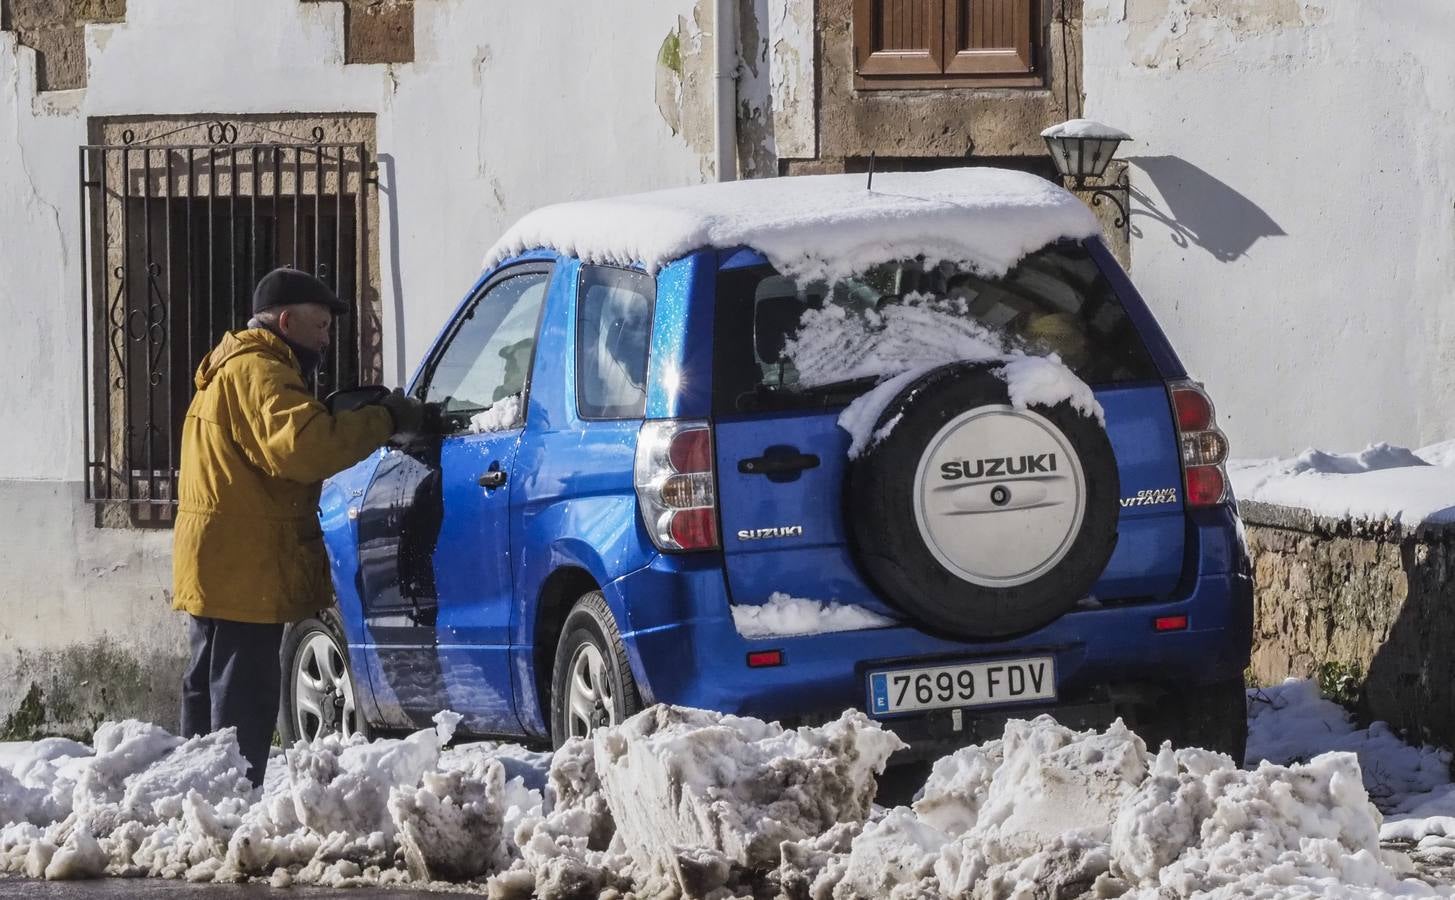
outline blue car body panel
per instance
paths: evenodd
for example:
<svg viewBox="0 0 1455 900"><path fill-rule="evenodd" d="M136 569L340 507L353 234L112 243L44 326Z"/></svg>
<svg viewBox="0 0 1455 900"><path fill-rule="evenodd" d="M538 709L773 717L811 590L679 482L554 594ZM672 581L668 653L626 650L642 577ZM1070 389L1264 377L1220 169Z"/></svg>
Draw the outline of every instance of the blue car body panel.
<svg viewBox="0 0 1455 900"><path fill-rule="evenodd" d="M525 424L514 431L444 438L437 461L444 509L432 558L438 606L430 616L374 609L361 562L359 510L391 450L380 451L328 481L320 507L343 626L365 716L389 727L417 727L431 702L457 710L472 733L545 737L550 729L538 686L548 682L556 635L538 628L551 580L566 576L598 586L615 618L642 698L774 718L789 718L865 706L865 673L879 665L1050 654L1063 696L1108 679L1201 685L1239 676L1247 664L1252 622L1251 579L1231 507L1187 511L1181 503L1182 477L1166 382L1186 374L1157 322L1103 244L1094 238L1085 244L1127 309L1162 380L1097 389L1120 472L1123 498L1174 489L1173 503L1122 505L1117 546L1092 594L1118 603L1075 610L1029 635L984 642L950 640L904 624L873 630L763 639L741 637L733 623L733 603L762 603L773 591L854 603L895 617L900 614L865 584L849 552L840 506L849 437L837 424L838 411L712 416L714 302L718 271L764 264L762 254L740 248L698 250L656 272L644 419L707 419L714 428L722 551L667 555L655 549L638 508L632 472L641 420L583 421L576 405L577 285L582 262L541 250L508 261L478 279L454 316L502 270L521 263L553 264L531 371ZM802 445L821 457L820 467L775 484L739 472L732 461L775 444ZM772 539L747 544L728 539L739 530L777 524L785 509L805 531L796 544ZM746 654L763 648L783 651L782 666L749 668ZM507 471L506 485L487 491L475 478L493 466ZM1187 615L1185 630L1156 633L1154 618Z"/></svg>

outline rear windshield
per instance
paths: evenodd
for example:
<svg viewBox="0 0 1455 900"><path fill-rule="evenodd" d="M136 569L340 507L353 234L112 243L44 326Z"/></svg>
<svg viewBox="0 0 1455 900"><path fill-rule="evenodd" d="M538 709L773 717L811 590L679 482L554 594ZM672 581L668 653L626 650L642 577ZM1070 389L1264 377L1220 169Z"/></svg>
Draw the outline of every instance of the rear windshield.
<svg viewBox="0 0 1455 900"><path fill-rule="evenodd" d="M930 265L912 260L881 265L836 283L794 281L767 265L719 272L716 314L714 405L719 412L843 406L886 377L928 364L994 357L1017 350L1040 355L1055 354L1086 383L1097 385L1156 379L1157 373L1121 303L1087 251L1077 244L1053 244L1026 257L1003 278L986 278L949 264Z"/></svg>

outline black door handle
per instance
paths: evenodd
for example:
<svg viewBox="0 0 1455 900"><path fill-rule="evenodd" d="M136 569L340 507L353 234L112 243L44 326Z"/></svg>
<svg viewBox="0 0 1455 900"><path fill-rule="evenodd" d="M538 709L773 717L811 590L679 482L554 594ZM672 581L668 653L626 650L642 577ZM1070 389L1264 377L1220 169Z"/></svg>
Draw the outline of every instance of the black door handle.
<svg viewBox="0 0 1455 900"><path fill-rule="evenodd" d="M507 477L505 471L500 469L492 469L480 476L478 483L483 487L489 489L494 489L502 486L507 482Z"/></svg>
<svg viewBox="0 0 1455 900"><path fill-rule="evenodd" d="M820 459L817 455L801 453L794 446L776 445L766 448L763 456L743 459L738 462L738 471L743 474L764 475L773 481L790 481L798 478L801 471L820 466Z"/></svg>

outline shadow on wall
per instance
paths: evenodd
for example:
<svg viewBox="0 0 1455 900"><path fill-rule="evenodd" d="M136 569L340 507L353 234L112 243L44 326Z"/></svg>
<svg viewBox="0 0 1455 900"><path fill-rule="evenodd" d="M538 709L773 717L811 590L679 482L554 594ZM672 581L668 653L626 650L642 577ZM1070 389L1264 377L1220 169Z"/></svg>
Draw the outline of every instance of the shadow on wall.
<svg viewBox="0 0 1455 900"><path fill-rule="evenodd" d="M1205 250L1220 262L1231 262L1243 256L1250 247L1262 237L1284 236L1286 232L1259 206L1229 185L1183 159L1171 156L1130 157L1127 161L1141 169L1156 187L1168 208L1162 209L1146 194L1133 188L1131 192L1137 203L1131 214L1131 234L1145 239L1142 220L1151 220L1166 227L1174 244L1183 248L1194 245Z"/></svg>

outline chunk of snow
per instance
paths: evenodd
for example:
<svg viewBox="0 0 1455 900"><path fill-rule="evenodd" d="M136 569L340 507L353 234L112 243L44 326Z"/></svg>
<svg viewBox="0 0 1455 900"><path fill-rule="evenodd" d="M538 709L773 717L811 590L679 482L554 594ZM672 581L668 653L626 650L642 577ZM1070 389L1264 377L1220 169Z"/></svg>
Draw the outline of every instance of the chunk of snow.
<svg viewBox="0 0 1455 900"><path fill-rule="evenodd" d="M907 745L859 712L850 711L823 727L791 730L752 719L658 705L595 737L597 770L621 840L643 875L664 890L690 888L699 896L721 885L684 883L682 848L703 848L747 869L775 869L781 861L781 844L820 834L839 822L864 820L869 812L878 776L893 752ZM703 874L696 857L686 861L694 874Z"/></svg>
<svg viewBox="0 0 1455 900"><path fill-rule="evenodd" d="M1419 453L1381 442L1354 454L1337 454L1311 449L1292 459L1235 460L1227 466L1235 494L1240 499L1310 510L1317 515L1338 518L1393 519L1410 526L1426 523L1439 524L1455 522L1455 468L1432 464ZM1440 444L1429 451L1439 459Z"/></svg>
<svg viewBox="0 0 1455 900"><path fill-rule="evenodd" d="M1094 419L1104 427L1105 415L1091 388L1054 356L1048 357L1025 355L1014 355L1006 360L1004 365L996 370L996 375L1006 382L1012 406L1022 410L1035 405L1049 407L1065 402L1082 415Z"/></svg>
<svg viewBox="0 0 1455 900"><path fill-rule="evenodd" d="M950 261L992 276L1002 275L1025 255L1061 238L1081 239L1099 233L1097 221L1084 204L1064 189L1028 173L976 167L921 173L881 173L870 191L862 175L799 176L715 183L615 198L564 203L537 209L512 226L486 255L485 268L533 248L550 248L594 264L643 265L651 272L697 248L747 246L762 252L780 272L804 278L834 280L880 262L924 256L930 261Z"/></svg>
<svg viewBox="0 0 1455 900"><path fill-rule="evenodd" d="M518 427L522 420L521 395L517 394L500 399L470 419L470 433L488 433L508 430Z"/></svg>
<svg viewBox="0 0 1455 900"><path fill-rule="evenodd" d="M1079 118L1069 120L1046 128L1040 133L1043 138L1054 138L1059 137L1122 140L1131 140L1130 135L1121 130L1090 119Z"/></svg>
<svg viewBox="0 0 1455 900"><path fill-rule="evenodd" d="M759 605L742 603L731 606L734 623L739 633L746 638L816 634L891 626L897 624L894 620L873 611L855 605L798 598L779 592L773 592L766 603Z"/></svg>

